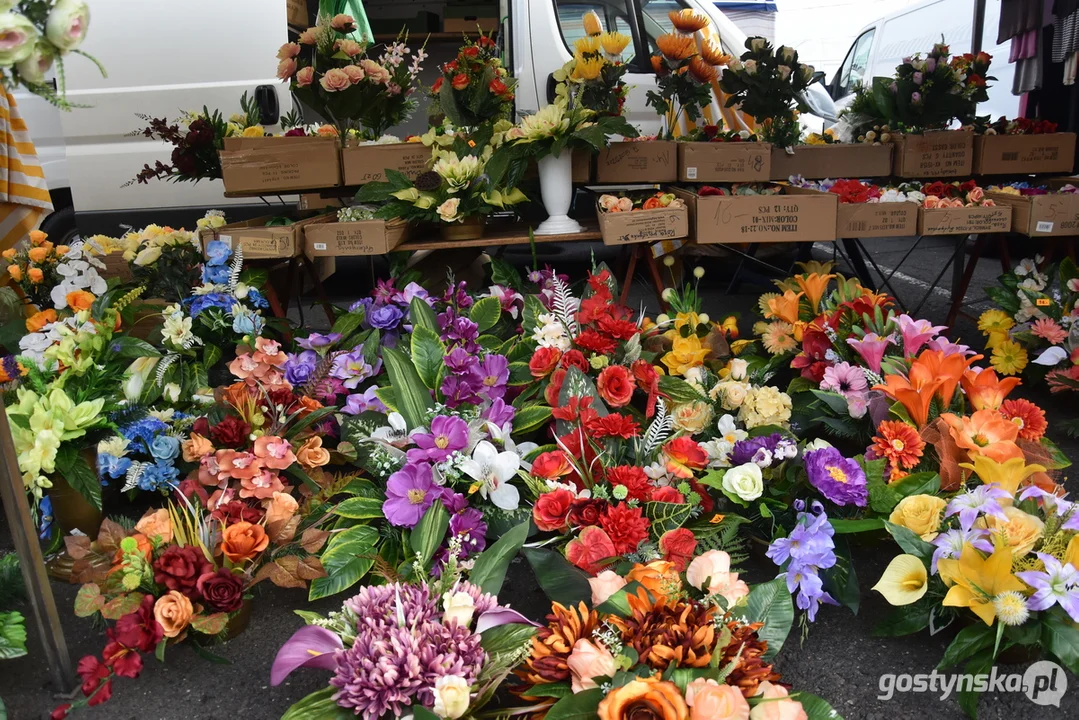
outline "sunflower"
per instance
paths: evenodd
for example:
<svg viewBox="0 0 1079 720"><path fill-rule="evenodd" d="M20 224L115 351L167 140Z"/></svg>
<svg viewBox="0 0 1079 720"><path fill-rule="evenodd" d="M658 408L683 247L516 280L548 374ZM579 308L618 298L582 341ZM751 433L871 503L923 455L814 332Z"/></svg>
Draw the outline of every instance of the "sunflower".
<svg viewBox="0 0 1079 720"><path fill-rule="evenodd" d="M718 73L717 69L703 60L700 56L694 56L689 63L689 72L696 80L703 84L710 84L716 80Z"/></svg>
<svg viewBox="0 0 1079 720"><path fill-rule="evenodd" d="M656 39L657 46L662 54L669 60L677 62L687 59L696 53L696 44L694 38L690 36L679 35L672 33L665 33Z"/></svg>
<svg viewBox="0 0 1079 720"><path fill-rule="evenodd" d="M600 42L603 48L604 52L613 57L619 56L623 52L630 42L630 37L620 33L611 31L600 36Z"/></svg>
<svg viewBox="0 0 1079 720"><path fill-rule="evenodd" d="M577 606L568 608L558 603L552 603L552 613L547 616L548 626L539 630L533 638L530 655L515 672L517 676L531 685L559 682L569 679L570 675L567 661L577 640L583 638L590 638L599 624L597 612L590 611L583 602Z"/></svg>
<svg viewBox="0 0 1079 720"><path fill-rule="evenodd" d="M623 642L637 652L641 661L657 670L664 670L672 664L678 668L700 668L709 666L717 639L714 618L717 608L694 601L678 600L671 601L663 597L654 600L642 586L636 595L627 596L630 612L629 617L610 617L609 622L620 632Z"/></svg>
<svg viewBox="0 0 1079 720"><path fill-rule="evenodd" d="M791 352L797 348L797 342L793 335L794 327L789 323L782 321L777 321L770 324L762 335L761 340L766 350L773 355L781 355Z"/></svg>
<svg viewBox="0 0 1079 720"><path fill-rule="evenodd" d="M745 698L754 697L758 693L760 682L775 682L780 679L780 675L774 672L772 665L764 662L762 658L768 648L767 642L759 638L757 631L763 627L763 623L746 624L731 620L727 625L727 629L730 633L730 639L722 650L722 656L717 666L724 667L738 657L737 667L727 676L725 683L739 688Z"/></svg>
<svg viewBox="0 0 1079 720"><path fill-rule="evenodd" d="M1012 340L1003 340L993 348L991 359L992 366L1003 375L1017 375L1028 365L1028 355L1026 349Z"/></svg>
<svg viewBox="0 0 1079 720"><path fill-rule="evenodd" d="M708 26L709 20L707 16L697 13L691 9L688 8L677 11L669 11L669 18L676 29L680 32L688 34L694 33Z"/></svg>
<svg viewBox="0 0 1079 720"><path fill-rule="evenodd" d="M705 39L702 43L700 53L705 62L711 65L716 66L727 65L732 60L731 56L723 51L719 43L715 43L709 39Z"/></svg>
<svg viewBox="0 0 1079 720"><path fill-rule="evenodd" d="M1023 440L1038 441L1043 437L1048 427L1044 411L1035 404L1024 398L1005 400L999 410L1002 416L1019 426L1019 432L1018 437Z"/></svg>
<svg viewBox="0 0 1079 720"><path fill-rule="evenodd" d="M877 429L878 434L873 439L873 445L876 455L888 459L890 465L894 468L903 468L907 469L915 467L923 455L925 443L919 435L916 429L902 422L886 420L881 422Z"/></svg>

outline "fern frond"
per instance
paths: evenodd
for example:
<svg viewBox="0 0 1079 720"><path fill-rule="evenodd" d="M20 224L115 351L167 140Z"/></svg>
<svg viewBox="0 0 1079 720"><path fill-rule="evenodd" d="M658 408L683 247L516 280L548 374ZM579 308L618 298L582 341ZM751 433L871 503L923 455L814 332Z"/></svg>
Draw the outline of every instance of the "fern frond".
<svg viewBox="0 0 1079 720"><path fill-rule="evenodd" d="M158 363L155 378L155 385L159 386L163 385L165 376L169 368L178 360L180 356L176 354L170 354L161 358Z"/></svg>
<svg viewBox="0 0 1079 720"><path fill-rule="evenodd" d="M238 245L234 250L230 268L229 281L228 287L230 292L233 292L238 284L243 265L243 258L242 245Z"/></svg>
<svg viewBox="0 0 1079 720"><path fill-rule="evenodd" d="M552 281L554 293L552 305L555 314L565 327L573 338L580 333L576 317L579 303L570 291L566 283L556 276Z"/></svg>
<svg viewBox="0 0 1079 720"><path fill-rule="evenodd" d="M666 405L662 398L658 398L656 402L656 413L642 441L644 457L649 455L669 437L674 425L673 417L668 413Z"/></svg>
<svg viewBox="0 0 1079 720"><path fill-rule="evenodd" d="M126 492L137 488L139 480L143 474L147 463L136 461L129 467L125 476L125 482L120 492Z"/></svg>

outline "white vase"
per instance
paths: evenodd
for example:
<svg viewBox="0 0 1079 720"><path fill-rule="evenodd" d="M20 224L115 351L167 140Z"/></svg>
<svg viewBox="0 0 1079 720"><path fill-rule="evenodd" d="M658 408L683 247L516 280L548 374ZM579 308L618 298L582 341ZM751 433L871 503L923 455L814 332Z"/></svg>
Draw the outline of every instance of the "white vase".
<svg viewBox="0 0 1079 720"><path fill-rule="evenodd" d="M534 232L538 235L547 235L580 233L582 229L579 223L568 216L574 192L572 181L572 152L568 149L563 149L559 156L547 155L538 161L542 201L549 216Z"/></svg>

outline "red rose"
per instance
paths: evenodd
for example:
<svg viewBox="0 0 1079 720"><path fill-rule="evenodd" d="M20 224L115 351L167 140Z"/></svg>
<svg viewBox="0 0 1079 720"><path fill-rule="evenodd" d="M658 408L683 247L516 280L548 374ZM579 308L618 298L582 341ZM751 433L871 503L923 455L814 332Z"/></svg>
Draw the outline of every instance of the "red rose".
<svg viewBox="0 0 1079 720"><path fill-rule="evenodd" d="M595 526L599 525L601 515L606 508L608 504L605 500L599 499L576 499L571 506L568 517L568 521L571 527L578 527Z"/></svg>
<svg viewBox="0 0 1079 720"><path fill-rule="evenodd" d="M924 185L922 189L923 194L939 197L945 197L948 193L948 188L942 181L936 181Z"/></svg>
<svg viewBox="0 0 1079 720"><path fill-rule="evenodd" d="M529 362L529 367L531 375L535 378L540 379L546 377L554 371L563 355L558 349L549 347L540 347L533 355Z"/></svg>
<svg viewBox="0 0 1079 720"><path fill-rule="evenodd" d="M470 58L475 58L479 55L480 49L476 46L470 46L461 50L461 54L465 57Z"/></svg>
<svg viewBox="0 0 1079 720"><path fill-rule="evenodd" d="M549 406L554 407L559 406L559 398L566 373L565 369L559 368L552 373L550 382L545 390L544 395L546 401Z"/></svg>
<svg viewBox="0 0 1079 720"><path fill-rule="evenodd" d="M640 430L640 426L632 417L615 413L611 413L604 417L595 417L588 421L586 429L594 439L612 438L628 439L637 435Z"/></svg>
<svg viewBox="0 0 1079 720"><path fill-rule="evenodd" d="M468 87L470 80L466 74L462 73L457 73L452 80L452 87L456 90L462 90Z"/></svg>
<svg viewBox="0 0 1079 720"><path fill-rule="evenodd" d="M490 93L497 96L501 96L507 92L508 88L504 82L500 79L496 78L489 83L488 88Z"/></svg>
<svg viewBox="0 0 1079 720"><path fill-rule="evenodd" d="M664 533L659 540L659 547L663 555L663 559L673 563L679 572L684 572L696 549L697 542L692 531L686 528L678 528Z"/></svg>
<svg viewBox="0 0 1079 720"><path fill-rule="evenodd" d="M213 520L229 525L241 522L260 523L265 513L261 508L252 506L241 500L233 500L228 502L218 504L210 515Z"/></svg>
<svg viewBox="0 0 1079 720"><path fill-rule="evenodd" d="M209 437L210 427L207 417L203 416L198 418L192 425L191 431L204 437Z"/></svg>
<svg viewBox="0 0 1079 720"><path fill-rule="evenodd" d="M632 466L615 466L606 471L606 480L613 486L624 486L627 490L627 499L633 499L643 502L648 500L652 491L651 481L640 467Z"/></svg>
<svg viewBox="0 0 1079 720"><path fill-rule="evenodd" d="M533 518L538 529L542 531L559 531L565 528L571 504L575 498L573 493L565 489L558 489L539 496L533 508Z"/></svg>
<svg viewBox="0 0 1079 720"><path fill-rule="evenodd" d="M435 81L432 86L431 91L434 93L439 93L443 84L443 77L438 77Z"/></svg>
<svg viewBox="0 0 1079 720"><path fill-rule="evenodd" d="M613 353L617 347L617 342L613 339L605 336L593 329L588 329L581 333L574 341L578 346L584 349L600 355L609 355Z"/></svg>
<svg viewBox="0 0 1079 720"><path fill-rule="evenodd" d="M226 568L221 568L217 571L204 574L197 580L197 589L209 606L218 611L225 612L233 612L240 609L243 603L244 584L241 578Z"/></svg>
<svg viewBox="0 0 1079 720"><path fill-rule="evenodd" d="M560 367L567 369L574 367L578 368L581 372L586 373L590 370L590 365L580 350L572 349L564 354L560 363Z"/></svg>
<svg viewBox="0 0 1079 720"><path fill-rule="evenodd" d="M209 436L215 446L235 449L242 447L247 444L252 429L247 423L235 416L229 415L209 430Z"/></svg>
<svg viewBox="0 0 1079 720"><path fill-rule="evenodd" d="M141 652L153 652L163 636L163 629L152 614L156 599L148 593L143 598L138 609L119 618L113 627L108 629L106 633L110 640L132 650L137 650Z"/></svg>
<svg viewBox="0 0 1079 720"><path fill-rule="evenodd" d="M197 581L204 574L213 572L213 566L206 558L202 551L193 546L180 547L172 545L154 563L154 582L165 586L169 591L176 590L193 600L200 600L201 596L197 588Z"/></svg>
<svg viewBox="0 0 1079 720"><path fill-rule="evenodd" d="M584 527L578 537L567 544L565 552L567 558L572 564L593 575L598 574L618 556L618 552L612 540L604 530L595 526Z"/></svg>
<svg viewBox="0 0 1079 720"><path fill-rule="evenodd" d="M532 463L531 474L536 477L548 480L554 480L572 473L574 469L565 454L561 449L540 454Z"/></svg>
<svg viewBox="0 0 1079 720"><path fill-rule="evenodd" d="M663 486L654 489L651 494L651 501L656 502L661 502L681 504L685 502L684 496L676 489L670 486Z"/></svg>
<svg viewBox="0 0 1079 720"><path fill-rule="evenodd" d="M458 65L456 60L445 63L442 67L443 71L448 73L456 71Z"/></svg>
<svg viewBox="0 0 1079 720"><path fill-rule="evenodd" d="M597 383L597 390L601 398L610 405L614 407L621 407L627 405L631 400L634 390L634 385L629 372L623 365L612 365L603 369L599 376Z"/></svg>
<svg viewBox="0 0 1079 720"><path fill-rule="evenodd" d="M651 522L643 515L642 508L638 507L631 508L626 504L608 506L600 519L600 524L610 538L618 554L627 554L635 551L640 543L648 538L648 530Z"/></svg>

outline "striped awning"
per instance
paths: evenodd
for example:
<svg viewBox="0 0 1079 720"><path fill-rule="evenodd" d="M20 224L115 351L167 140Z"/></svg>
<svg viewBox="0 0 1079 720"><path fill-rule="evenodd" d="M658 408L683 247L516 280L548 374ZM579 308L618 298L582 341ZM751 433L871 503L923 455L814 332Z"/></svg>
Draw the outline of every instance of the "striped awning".
<svg viewBox="0 0 1079 720"><path fill-rule="evenodd" d="M53 208L45 177L25 122L20 116L15 99L6 89L0 97L0 131L3 141L0 145L0 251L10 248L28 235Z"/></svg>

